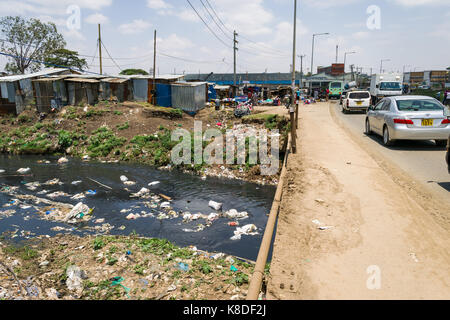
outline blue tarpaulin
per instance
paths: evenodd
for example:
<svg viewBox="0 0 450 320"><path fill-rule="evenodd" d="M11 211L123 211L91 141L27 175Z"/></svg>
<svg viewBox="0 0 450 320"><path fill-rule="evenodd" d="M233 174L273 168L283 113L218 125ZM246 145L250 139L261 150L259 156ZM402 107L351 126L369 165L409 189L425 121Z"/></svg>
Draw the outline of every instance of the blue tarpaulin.
<svg viewBox="0 0 450 320"><path fill-rule="evenodd" d="M217 93L215 89L214 90L214 85L209 85L208 88L208 99L209 101L214 100L217 98Z"/></svg>
<svg viewBox="0 0 450 320"><path fill-rule="evenodd" d="M159 106L166 107L171 107L172 105L172 94L171 85L169 84L156 84L157 105Z"/></svg>

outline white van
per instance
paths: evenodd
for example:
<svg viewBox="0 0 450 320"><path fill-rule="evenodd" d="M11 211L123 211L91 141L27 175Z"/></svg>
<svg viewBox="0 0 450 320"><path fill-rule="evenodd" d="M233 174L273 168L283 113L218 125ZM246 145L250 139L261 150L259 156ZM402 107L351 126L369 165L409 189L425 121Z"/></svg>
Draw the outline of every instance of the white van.
<svg viewBox="0 0 450 320"><path fill-rule="evenodd" d="M348 91L343 99L342 104L342 112L345 113L352 111L363 111L367 112L368 109L371 104L371 96L369 91L361 90L355 90L351 91Z"/></svg>

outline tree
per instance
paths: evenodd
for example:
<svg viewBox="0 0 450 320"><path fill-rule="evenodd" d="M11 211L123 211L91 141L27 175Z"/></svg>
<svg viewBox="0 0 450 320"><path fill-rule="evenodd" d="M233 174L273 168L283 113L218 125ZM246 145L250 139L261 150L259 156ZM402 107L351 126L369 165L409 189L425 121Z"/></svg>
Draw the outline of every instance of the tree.
<svg viewBox="0 0 450 320"><path fill-rule="evenodd" d="M82 70L88 67L88 65L85 59L79 58L78 52L65 49L59 49L51 52L49 56L45 58L46 66L49 67L56 66L72 68L76 68Z"/></svg>
<svg viewBox="0 0 450 320"><path fill-rule="evenodd" d="M149 73L144 70L140 69L126 69L121 72L120 71L120 75L149 75Z"/></svg>
<svg viewBox="0 0 450 320"><path fill-rule="evenodd" d="M6 53L12 56L8 58L9 62L5 65L5 70L14 73L24 73L29 69L33 72L37 71L41 69L41 63L32 60L42 61L52 52L65 47L66 43L62 35L58 33L55 23L42 23L40 20L32 18L27 20L19 16L14 17L8 16L0 19L0 30L4 39L1 45L1 50Z"/></svg>

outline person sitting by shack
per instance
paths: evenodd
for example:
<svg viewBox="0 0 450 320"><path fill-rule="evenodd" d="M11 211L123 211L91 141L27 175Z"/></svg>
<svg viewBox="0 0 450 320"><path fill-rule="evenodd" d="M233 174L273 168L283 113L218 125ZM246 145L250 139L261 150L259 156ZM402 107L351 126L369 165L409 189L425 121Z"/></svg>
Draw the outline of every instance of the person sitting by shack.
<svg viewBox="0 0 450 320"><path fill-rule="evenodd" d="M220 100L221 99L217 98L215 100L215 110L220 110Z"/></svg>

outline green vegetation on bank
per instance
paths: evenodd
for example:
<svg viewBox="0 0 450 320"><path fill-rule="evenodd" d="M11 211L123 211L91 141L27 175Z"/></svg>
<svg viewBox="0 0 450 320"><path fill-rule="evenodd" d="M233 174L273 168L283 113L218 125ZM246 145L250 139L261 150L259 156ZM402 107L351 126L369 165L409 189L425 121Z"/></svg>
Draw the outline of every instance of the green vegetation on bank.
<svg viewBox="0 0 450 320"><path fill-rule="evenodd" d="M65 108L61 114L62 119L46 120L37 122L29 115L23 114L18 117L10 116L3 116L0 120L1 125L8 126L8 130L1 130L0 135L0 152L17 155L33 154L38 155L67 155L80 158L88 155L91 159L108 160L134 161L160 167L171 165L171 153L173 149L181 141L172 141L172 131L161 124L153 134L145 134L129 135L137 128L130 125L129 117L123 117L122 121L116 118L111 127L104 125L93 131L87 129L99 119L94 118L107 113L114 117L122 115L122 112L116 111L102 103L101 105L91 106L86 110L79 107L69 106ZM268 130L278 129L286 141L289 124L286 118L273 114L253 114L242 118L243 123L263 125ZM150 118L160 117L173 119L184 116L181 110L153 106L147 103L138 103L143 106L142 112L151 112ZM237 155L235 155L235 165L230 168L246 173L252 169L252 174L258 175L257 165L250 164L249 146L251 138L247 137L245 142L246 150L245 161L243 165L237 165ZM203 163L193 165L189 164L174 166L179 168L195 172L199 172L208 167L203 156ZM191 163L194 163L194 135L191 131ZM211 141L202 141L203 151ZM173 125L179 128L184 126L176 123ZM226 158L226 146L222 155Z"/></svg>

